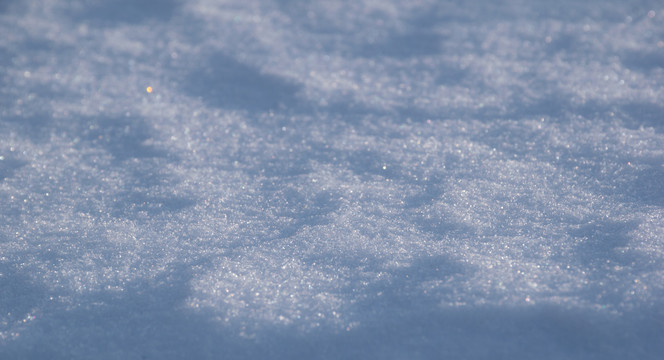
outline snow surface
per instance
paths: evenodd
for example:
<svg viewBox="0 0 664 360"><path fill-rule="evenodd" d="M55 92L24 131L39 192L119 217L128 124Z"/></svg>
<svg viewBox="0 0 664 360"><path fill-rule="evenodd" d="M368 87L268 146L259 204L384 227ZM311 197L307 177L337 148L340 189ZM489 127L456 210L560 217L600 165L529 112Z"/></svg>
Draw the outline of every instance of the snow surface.
<svg viewBox="0 0 664 360"><path fill-rule="evenodd" d="M233 0L70 0L0 0L0 359L183 359L260 358L281 359L661 359L664 349L664 9L661 1L561 1Z"/></svg>

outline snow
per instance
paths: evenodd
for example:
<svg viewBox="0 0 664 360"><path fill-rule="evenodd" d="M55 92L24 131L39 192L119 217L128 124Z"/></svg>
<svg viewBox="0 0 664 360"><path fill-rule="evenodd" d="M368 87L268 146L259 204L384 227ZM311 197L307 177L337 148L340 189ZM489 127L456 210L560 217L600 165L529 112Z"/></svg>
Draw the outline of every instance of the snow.
<svg viewBox="0 0 664 360"><path fill-rule="evenodd" d="M1 0L0 11L0 359L350 358L475 359L659 359L664 351L664 98L664 7L657 1L441 1L156 0L114 1Z"/></svg>

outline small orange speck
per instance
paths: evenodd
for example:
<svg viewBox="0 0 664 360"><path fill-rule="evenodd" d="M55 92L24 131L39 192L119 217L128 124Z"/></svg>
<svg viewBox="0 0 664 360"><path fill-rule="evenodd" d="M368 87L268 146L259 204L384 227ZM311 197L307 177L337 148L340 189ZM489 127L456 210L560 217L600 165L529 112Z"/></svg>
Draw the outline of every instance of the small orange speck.
<svg viewBox="0 0 664 360"><path fill-rule="evenodd" d="M151 86L148 86L146 89L146 90L148 93L152 93L153 89Z"/></svg>

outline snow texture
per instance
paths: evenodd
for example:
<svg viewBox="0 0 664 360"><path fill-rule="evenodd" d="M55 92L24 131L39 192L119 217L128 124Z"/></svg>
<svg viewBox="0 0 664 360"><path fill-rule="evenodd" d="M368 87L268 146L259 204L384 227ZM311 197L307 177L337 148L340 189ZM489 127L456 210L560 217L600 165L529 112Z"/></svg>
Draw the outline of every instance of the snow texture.
<svg viewBox="0 0 664 360"><path fill-rule="evenodd" d="M664 7L661 1L561 1L235 0L0 0L0 359L370 359L662 359L664 333Z"/></svg>

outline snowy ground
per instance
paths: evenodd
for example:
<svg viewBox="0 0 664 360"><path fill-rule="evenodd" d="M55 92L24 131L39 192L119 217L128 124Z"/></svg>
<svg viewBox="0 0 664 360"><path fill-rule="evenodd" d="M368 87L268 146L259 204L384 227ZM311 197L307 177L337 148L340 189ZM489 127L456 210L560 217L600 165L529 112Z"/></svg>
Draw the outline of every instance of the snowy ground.
<svg viewBox="0 0 664 360"><path fill-rule="evenodd" d="M0 359L181 359L260 358L281 359L660 359L664 351L664 134L664 7L660 1L561 1L233 0L71 0L0 0Z"/></svg>

